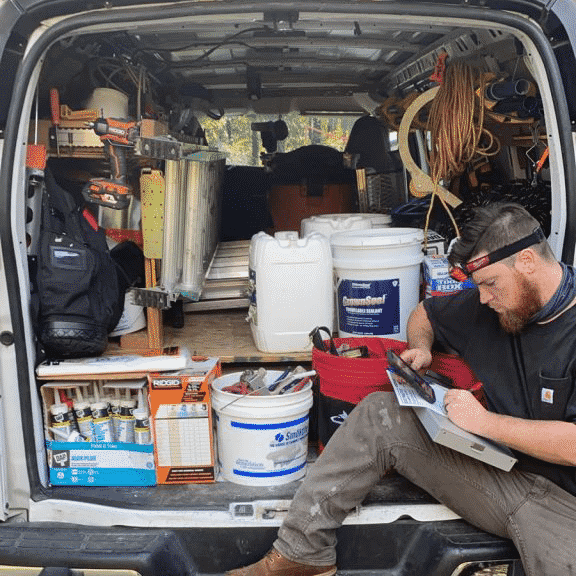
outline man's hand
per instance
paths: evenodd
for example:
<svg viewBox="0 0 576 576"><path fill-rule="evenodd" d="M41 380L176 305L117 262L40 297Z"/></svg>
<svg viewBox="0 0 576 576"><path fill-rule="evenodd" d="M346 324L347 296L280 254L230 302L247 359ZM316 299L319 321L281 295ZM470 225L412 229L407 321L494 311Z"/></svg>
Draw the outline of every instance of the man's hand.
<svg viewBox="0 0 576 576"><path fill-rule="evenodd" d="M490 439L545 461L566 466L576 466L576 426L573 422L555 421L530 420L493 413L489 411L467 390L451 389L446 392L444 402L448 416L456 425L468 431Z"/></svg>
<svg viewBox="0 0 576 576"><path fill-rule="evenodd" d="M431 364L432 360L432 355L430 351L425 349L419 348L412 348L403 351L400 355L401 358L415 370L419 370L423 368L427 368Z"/></svg>
<svg viewBox="0 0 576 576"><path fill-rule="evenodd" d="M488 425L491 414L473 395L470 391L459 389L451 389L446 392L444 399L444 404L449 418L459 427L470 432L480 435L486 435Z"/></svg>

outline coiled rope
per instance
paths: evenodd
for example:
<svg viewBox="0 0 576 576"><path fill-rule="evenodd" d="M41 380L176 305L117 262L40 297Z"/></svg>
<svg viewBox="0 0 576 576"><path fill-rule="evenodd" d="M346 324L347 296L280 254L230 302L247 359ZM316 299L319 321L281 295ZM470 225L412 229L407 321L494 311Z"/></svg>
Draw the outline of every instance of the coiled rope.
<svg viewBox="0 0 576 576"><path fill-rule="evenodd" d="M485 83L484 76L476 69L461 61L455 61L446 67L441 86L431 105L427 127L430 133L431 143L429 158L430 174L435 186L426 218L425 231L427 231L434 200L438 196L449 216L456 231L456 236L460 235L458 227L449 207L436 190L441 181L448 181L463 173L469 163L479 156L493 156L500 151L500 142L491 132L484 127L484 105Z"/></svg>

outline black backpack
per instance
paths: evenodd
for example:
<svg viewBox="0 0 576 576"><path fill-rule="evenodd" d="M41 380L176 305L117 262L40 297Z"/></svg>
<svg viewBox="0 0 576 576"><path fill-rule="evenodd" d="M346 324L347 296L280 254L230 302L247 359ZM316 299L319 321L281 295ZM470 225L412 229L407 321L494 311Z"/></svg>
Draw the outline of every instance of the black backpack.
<svg viewBox="0 0 576 576"><path fill-rule="evenodd" d="M36 258L31 271L35 326L38 339L48 358L68 358L97 356L106 349L108 333L114 329L123 311L124 291L119 285L118 273L107 244L104 230L99 227L93 215L70 193L57 184L51 173L47 169L42 197L41 227Z"/></svg>

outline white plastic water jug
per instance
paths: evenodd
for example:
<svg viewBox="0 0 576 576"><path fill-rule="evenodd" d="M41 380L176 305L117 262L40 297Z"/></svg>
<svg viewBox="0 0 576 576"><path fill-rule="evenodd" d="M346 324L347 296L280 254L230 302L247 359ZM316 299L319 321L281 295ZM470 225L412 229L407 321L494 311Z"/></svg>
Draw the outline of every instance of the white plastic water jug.
<svg viewBox="0 0 576 576"><path fill-rule="evenodd" d="M279 353L304 351L311 348L309 333L316 326L325 326L333 330L333 312L332 259L329 239L318 233L313 233L304 238L299 238L298 232L276 232L274 237L262 232L252 237L249 258L251 297L248 318L256 347L259 351Z"/></svg>

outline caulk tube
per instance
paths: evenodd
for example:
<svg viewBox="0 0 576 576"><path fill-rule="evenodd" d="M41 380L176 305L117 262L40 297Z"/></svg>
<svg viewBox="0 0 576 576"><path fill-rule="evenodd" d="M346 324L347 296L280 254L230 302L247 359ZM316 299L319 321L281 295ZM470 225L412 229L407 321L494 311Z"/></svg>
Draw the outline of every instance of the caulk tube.
<svg viewBox="0 0 576 576"><path fill-rule="evenodd" d="M136 406L136 401L131 399L125 399L120 401L120 412L118 421L117 436L117 441L121 442L134 443L135 423L135 417L133 413Z"/></svg>
<svg viewBox="0 0 576 576"><path fill-rule="evenodd" d="M115 396L110 398L110 410L113 426L114 439L117 440L118 438L118 433L120 414L120 403L121 401L118 387L115 390Z"/></svg>
<svg viewBox="0 0 576 576"><path fill-rule="evenodd" d="M91 406L94 427L94 431L92 441L97 442L113 442L113 424L108 409L108 404L105 402L94 402Z"/></svg>
<svg viewBox="0 0 576 576"><path fill-rule="evenodd" d="M59 393L60 403L66 405L68 412L68 418L72 424L73 428L78 431L79 429L75 417L73 405L73 399L69 398L64 390L59 389L55 391L58 395Z"/></svg>
<svg viewBox="0 0 576 576"><path fill-rule="evenodd" d="M91 406L94 427L93 442L111 442L114 440L113 431L113 426L109 411L109 407L108 403L99 400L99 394L96 387L95 390L96 401Z"/></svg>
<svg viewBox="0 0 576 576"><path fill-rule="evenodd" d="M83 401L78 400L74 402L74 409L79 430L79 432L89 440L92 439L94 432L94 425L91 407L87 401L81 400Z"/></svg>
<svg viewBox="0 0 576 576"><path fill-rule="evenodd" d="M142 391L140 388L138 391L138 406L133 413L135 419L134 430L134 442L137 444L151 444L151 438L149 418L148 410L144 403Z"/></svg>
<svg viewBox="0 0 576 576"><path fill-rule="evenodd" d="M60 440L69 438L71 434L75 429L73 418L65 403L57 403L50 406L51 428L55 436L58 436Z"/></svg>
<svg viewBox="0 0 576 576"><path fill-rule="evenodd" d="M89 402L83 399L83 398L79 388L77 390L77 400L73 403L76 420L80 434L85 437L89 441L92 439L94 431L94 426L91 408Z"/></svg>
<svg viewBox="0 0 576 576"><path fill-rule="evenodd" d="M134 442L137 444L151 444L151 438L148 412L146 408L135 408L133 415L135 420L134 427Z"/></svg>

